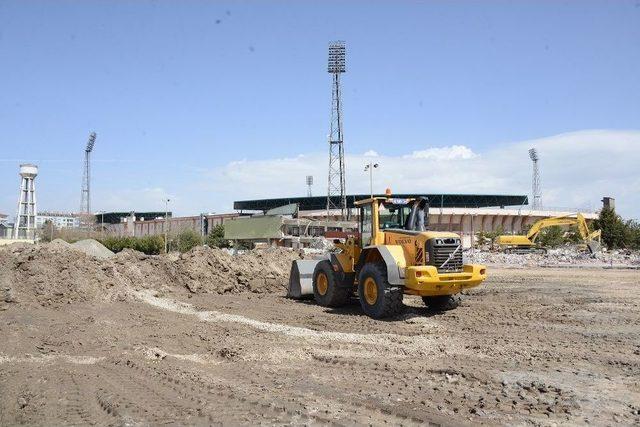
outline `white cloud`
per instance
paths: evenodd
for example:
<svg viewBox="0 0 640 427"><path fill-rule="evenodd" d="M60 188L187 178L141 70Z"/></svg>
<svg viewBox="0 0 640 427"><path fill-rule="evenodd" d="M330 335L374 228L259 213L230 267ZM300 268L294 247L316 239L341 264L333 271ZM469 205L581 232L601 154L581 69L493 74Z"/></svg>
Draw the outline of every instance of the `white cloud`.
<svg viewBox="0 0 640 427"><path fill-rule="evenodd" d="M382 193L387 186L395 192L424 193L437 192L462 193L530 194L531 166L527 151L531 146L539 150L544 205L552 207L598 208L603 195L616 197L618 212L629 217L640 218L640 131L589 130L558 135L550 137L501 145L477 154L466 146L430 147L405 155L378 155L379 168L374 172L374 191ZM313 175L315 179L314 195L326 195L327 158L325 153L310 153L293 158L237 161L211 171L203 179L209 183L204 187L210 206L213 201L218 211L229 211L234 200L261 198L305 196L306 192L305 175ZM345 160L347 173L347 193L368 193L369 180L362 168L372 153L368 152L361 155L347 155Z"/></svg>
<svg viewBox="0 0 640 427"><path fill-rule="evenodd" d="M379 157L379 154L374 150L369 150L364 153L365 158L366 157Z"/></svg>
<svg viewBox="0 0 640 427"><path fill-rule="evenodd" d="M470 159L477 156L472 150L465 146L455 145L454 146L429 148L424 150L414 151L409 155L402 156L405 158L422 159L430 159L439 161L461 159Z"/></svg>

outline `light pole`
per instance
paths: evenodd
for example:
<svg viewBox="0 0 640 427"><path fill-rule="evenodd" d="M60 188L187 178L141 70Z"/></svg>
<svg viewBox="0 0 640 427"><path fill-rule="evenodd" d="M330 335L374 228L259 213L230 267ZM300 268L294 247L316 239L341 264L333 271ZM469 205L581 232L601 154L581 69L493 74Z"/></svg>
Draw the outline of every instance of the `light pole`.
<svg viewBox="0 0 640 427"><path fill-rule="evenodd" d="M369 163L365 165L364 171L369 171L370 179L370 193L372 199L373 197L373 169L379 167L379 163L374 163L370 161Z"/></svg>
<svg viewBox="0 0 640 427"><path fill-rule="evenodd" d="M98 212L101 216L101 221L100 238L103 239L104 237L104 215L105 211L103 210L102 210Z"/></svg>
<svg viewBox="0 0 640 427"><path fill-rule="evenodd" d="M168 204L171 200L167 198L165 201L165 222L164 233L165 253L168 253Z"/></svg>

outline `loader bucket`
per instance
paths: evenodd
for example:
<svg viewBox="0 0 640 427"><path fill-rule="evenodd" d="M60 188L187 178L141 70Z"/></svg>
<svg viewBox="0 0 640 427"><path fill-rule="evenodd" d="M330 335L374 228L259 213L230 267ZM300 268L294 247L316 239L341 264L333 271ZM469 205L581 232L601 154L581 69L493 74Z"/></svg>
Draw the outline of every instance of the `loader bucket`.
<svg viewBox="0 0 640 427"><path fill-rule="evenodd" d="M287 296L296 299L300 299L314 295L313 294L313 274L315 267L321 260L297 260L292 263L289 281L289 286Z"/></svg>
<svg viewBox="0 0 640 427"><path fill-rule="evenodd" d="M600 242L596 241L597 240L592 240L587 243L587 247L589 251L589 253L594 254L596 253L600 250L601 246Z"/></svg>

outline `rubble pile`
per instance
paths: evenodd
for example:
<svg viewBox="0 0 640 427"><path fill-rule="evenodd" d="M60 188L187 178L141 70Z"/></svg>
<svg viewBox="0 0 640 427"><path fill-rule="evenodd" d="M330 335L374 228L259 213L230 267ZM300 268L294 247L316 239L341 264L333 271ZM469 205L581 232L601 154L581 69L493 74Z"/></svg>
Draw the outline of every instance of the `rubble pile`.
<svg viewBox="0 0 640 427"><path fill-rule="evenodd" d="M525 267L603 267L626 268L640 268L640 252L625 250L605 251L593 254L572 248L549 249L546 253L535 252L524 254L520 254L478 250L466 250L464 254L465 262L492 265L527 268Z"/></svg>
<svg viewBox="0 0 640 427"><path fill-rule="evenodd" d="M81 245L70 245L58 242L40 245L13 245L0 248L0 283L3 299L0 303L18 303L57 307L77 301L111 301L132 298L133 290L152 289L164 292L234 293L248 291L259 293L284 291L288 282L288 275L292 260L299 258L298 252L282 248L248 251L236 254L216 248L198 247L182 255L171 255L150 256L128 249L114 255L97 242L86 242Z"/></svg>

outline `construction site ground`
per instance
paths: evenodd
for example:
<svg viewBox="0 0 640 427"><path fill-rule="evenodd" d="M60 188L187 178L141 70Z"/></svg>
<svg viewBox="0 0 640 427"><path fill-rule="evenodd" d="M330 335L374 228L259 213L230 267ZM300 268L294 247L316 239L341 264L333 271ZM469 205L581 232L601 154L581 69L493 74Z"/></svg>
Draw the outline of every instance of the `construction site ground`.
<svg viewBox="0 0 640 427"><path fill-rule="evenodd" d="M128 254L100 260L51 248L52 266L68 258L67 270L76 262L92 263L96 272L120 280L109 285L109 297L71 295L64 289L47 294L47 281L59 280L52 272L30 270L43 255L32 249L1 253L0 276L5 294L0 313L0 425L111 425L368 424L414 425L529 424L640 424L640 271L634 270L528 268L524 269L490 268L488 283L468 292L461 307L445 313L431 313L417 297L405 297L406 309L401 316L382 322L363 316L357 301L344 308L326 309L311 302L285 299L284 285L288 260L275 262L277 288L265 292L247 283L244 290L220 284L221 292L202 292L179 285L151 286L142 282L156 270L164 281L170 264L179 271L196 256L224 258L221 254L204 253L184 260L161 260ZM72 284L76 279L72 270L61 278ZM36 278L27 285L16 284L20 278ZM267 256L284 258L279 252Z"/></svg>

